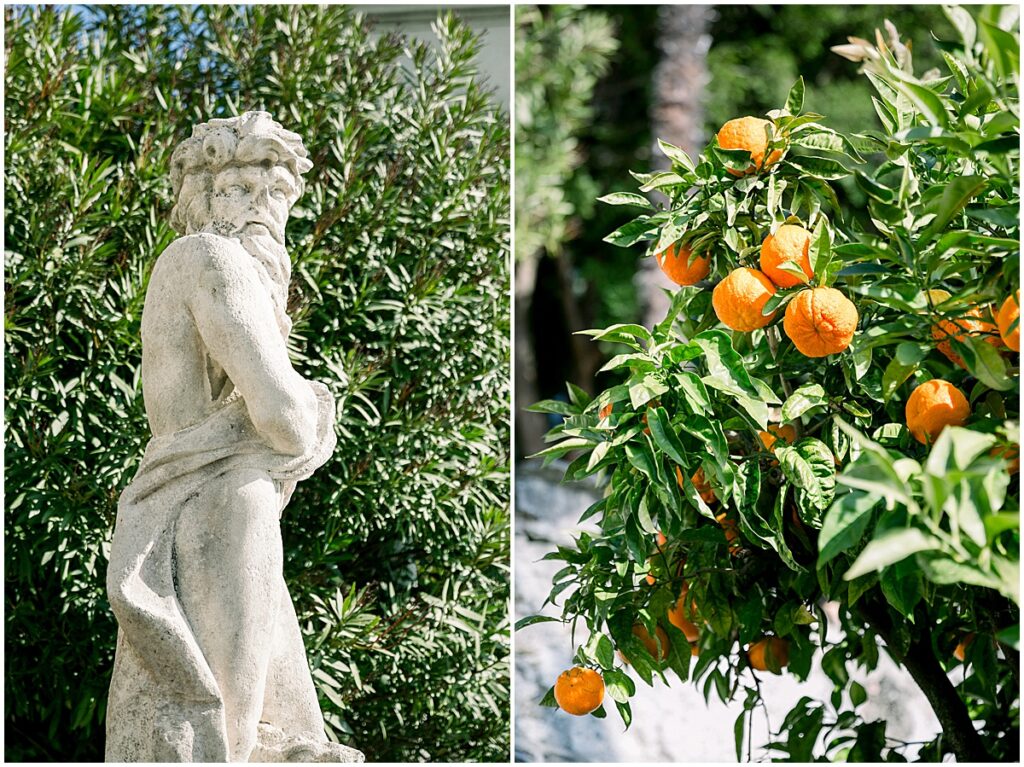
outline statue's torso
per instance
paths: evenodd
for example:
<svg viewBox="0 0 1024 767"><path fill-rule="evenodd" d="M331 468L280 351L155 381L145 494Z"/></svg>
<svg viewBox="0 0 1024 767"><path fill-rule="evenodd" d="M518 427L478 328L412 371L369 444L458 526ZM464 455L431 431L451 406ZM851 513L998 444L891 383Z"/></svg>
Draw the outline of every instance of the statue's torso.
<svg viewBox="0 0 1024 767"><path fill-rule="evenodd" d="M154 437L172 433L202 421L235 388L217 361L211 358L201 336L189 305L190 294L200 278L205 256L211 242L221 247L240 247L236 242L212 235L193 235L177 239L161 254L154 268L147 291L142 319L142 384L147 415Z"/></svg>

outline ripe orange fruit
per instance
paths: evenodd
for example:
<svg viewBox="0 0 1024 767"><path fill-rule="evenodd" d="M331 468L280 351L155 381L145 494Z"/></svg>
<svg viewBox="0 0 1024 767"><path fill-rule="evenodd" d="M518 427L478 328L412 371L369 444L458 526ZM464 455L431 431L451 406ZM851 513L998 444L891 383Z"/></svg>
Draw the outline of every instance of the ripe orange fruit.
<svg viewBox="0 0 1024 767"><path fill-rule="evenodd" d="M706 478L704 473L703 468L699 468L691 478L691 482L703 501L709 505L713 503L717 500L714 490L710 483Z"/></svg>
<svg viewBox="0 0 1024 767"><path fill-rule="evenodd" d="M965 659L966 651L969 646L975 639L975 632L970 632L962 637L954 651L954 657L962 663Z"/></svg>
<svg viewBox="0 0 1024 767"><path fill-rule="evenodd" d="M658 531L657 536L657 548L659 552L662 551L662 547L667 543L667 539L661 531ZM650 572L645 576L646 582L650 585L655 585L657 581L655 576ZM654 558L647 558L648 565L650 565Z"/></svg>
<svg viewBox="0 0 1024 767"><path fill-rule="evenodd" d="M710 256L693 256L691 248L685 245L675 243L656 255L657 262L668 278L680 286L691 286L707 277L710 271Z"/></svg>
<svg viewBox="0 0 1024 767"><path fill-rule="evenodd" d="M996 316L996 322L1000 335L1007 346L1014 351L1020 352L1019 303L1019 289L1015 294L1008 297L1003 303ZM1019 326L1010 331L1011 325L1017 320Z"/></svg>
<svg viewBox="0 0 1024 767"><path fill-rule="evenodd" d="M691 478L691 483L704 502L710 505L715 502L717 498L712 487L706 478L702 467L698 469ZM684 490L684 480L680 469L677 465L675 469L677 481L680 490Z"/></svg>
<svg viewBox="0 0 1024 767"><path fill-rule="evenodd" d="M932 328L931 332L932 338L938 342L936 346L950 361L962 368L967 369L964 360L952 347L951 338L961 342L968 336L984 336L986 341L994 346L999 346L1001 340L996 324L984 319L985 311L980 307L974 307L964 315L955 319L941 319Z"/></svg>
<svg viewBox="0 0 1024 767"><path fill-rule="evenodd" d="M722 149L733 150L746 150L751 154L752 165L744 171L727 169L731 175L740 176L754 172L777 162L782 154L781 150L776 149L765 159L768 141L766 133L766 129L774 134L774 125L768 120L748 116L727 121L717 133L718 144Z"/></svg>
<svg viewBox="0 0 1024 767"><path fill-rule="evenodd" d="M687 641L692 643L697 641L699 637L699 629L696 624L687 619L687 607L688 585L684 582L678 599L674 606L670 609L667 616L670 623L678 628L686 637ZM692 616L692 605L690 612Z"/></svg>
<svg viewBox="0 0 1024 767"><path fill-rule="evenodd" d="M820 287L802 291L787 304L783 323L785 332L800 352L808 357L818 358L841 352L850 345L860 317L854 304L835 288Z"/></svg>
<svg viewBox="0 0 1024 767"><path fill-rule="evenodd" d="M734 270L715 287L712 296L713 307L716 315L721 322L733 330L745 332L766 326L775 316L774 312L767 316L762 316L762 309L771 296L776 292L774 284L761 272L751 268L741 267Z"/></svg>
<svg viewBox="0 0 1024 767"><path fill-rule="evenodd" d="M770 424L767 431L759 431L758 433L761 440L767 450L774 453L777 440L782 439L785 444L790 444L796 441L796 428L791 424L780 425L776 424Z"/></svg>
<svg viewBox="0 0 1024 767"><path fill-rule="evenodd" d="M748 650L748 658L752 667L760 671L772 671L772 673L782 673L777 670L772 670L773 665L778 670L788 665L789 659L788 641L778 637L766 637L752 644Z"/></svg>
<svg viewBox="0 0 1024 767"><path fill-rule="evenodd" d="M605 420L611 416L613 409L613 403L609 403L602 407L599 412L599 420Z"/></svg>
<svg viewBox="0 0 1024 767"><path fill-rule="evenodd" d="M1012 475L1019 472L1021 463L1019 451L1019 445L1010 445L1006 446L998 446L992 449L989 453L990 456L1003 458L1008 463L1007 470L1008 474Z"/></svg>
<svg viewBox="0 0 1024 767"><path fill-rule="evenodd" d="M554 686L554 696L560 708L570 714L580 716L588 714L600 707L603 701L605 687L602 676L595 670L577 666L567 670L560 674Z"/></svg>
<svg viewBox="0 0 1024 767"><path fill-rule="evenodd" d="M736 556L742 547L739 538L738 524L734 518L728 516L726 512L722 512L715 517L724 531L730 554Z"/></svg>
<svg viewBox="0 0 1024 767"><path fill-rule="evenodd" d="M632 632L642 643L651 656L660 662L667 658L670 646L667 634L661 626L657 626L654 638L650 634L642 624L638 623L632 627ZM619 655L626 664L630 664L629 660L620 650Z"/></svg>
<svg viewBox="0 0 1024 767"><path fill-rule="evenodd" d="M908 399L905 410L907 426L917 440L925 444L935 440L947 425L961 426L971 414L970 405L962 392L949 382L941 379L933 379L922 384L915 388Z"/></svg>
<svg viewBox="0 0 1024 767"><path fill-rule="evenodd" d="M779 227L775 234L769 234L762 243L760 255L760 268L777 287L792 287L803 283L797 276L780 268L784 263L791 262L800 267L808 281L814 276L809 260L809 247L812 233L798 225L785 224Z"/></svg>

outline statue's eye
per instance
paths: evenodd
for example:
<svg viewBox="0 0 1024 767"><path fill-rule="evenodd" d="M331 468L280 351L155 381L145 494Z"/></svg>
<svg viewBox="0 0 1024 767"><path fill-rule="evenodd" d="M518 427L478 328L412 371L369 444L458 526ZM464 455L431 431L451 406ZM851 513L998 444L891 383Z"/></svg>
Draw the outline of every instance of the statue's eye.
<svg viewBox="0 0 1024 767"><path fill-rule="evenodd" d="M227 190L230 194L243 194L248 193L248 189L246 186L238 184L229 186Z"/></svg>
<svg viewBox="0 0 1024 767"><path fill-rule="evenodd" d="M275 188L271 193L274 198L278 200L284 200L287 196L286 192L280 188Z"/></svg>

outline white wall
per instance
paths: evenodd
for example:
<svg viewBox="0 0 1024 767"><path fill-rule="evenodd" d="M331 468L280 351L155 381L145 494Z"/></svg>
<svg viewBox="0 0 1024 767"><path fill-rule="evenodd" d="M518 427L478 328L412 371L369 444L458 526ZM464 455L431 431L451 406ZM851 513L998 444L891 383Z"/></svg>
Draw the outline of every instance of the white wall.
<svg viewBox="0 0 1024 767"><path fill-rule="evenodd" d="M439 14L452 9L477 34L482 34L482 47L478 56L477 65L481 74L494 90L497 101L508 111L510 105L511 93L510 48L511 20L509 5L426 5L397 4L393 5L357 5L353 7L368 17L377 33L398 32L428 43L437 42L431 26Z"/></svg>

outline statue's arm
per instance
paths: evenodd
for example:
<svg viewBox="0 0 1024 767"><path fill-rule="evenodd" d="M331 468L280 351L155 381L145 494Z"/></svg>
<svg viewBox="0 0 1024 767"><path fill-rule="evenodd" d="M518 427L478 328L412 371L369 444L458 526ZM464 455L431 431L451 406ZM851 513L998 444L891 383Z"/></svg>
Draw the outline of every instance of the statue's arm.
<svg viewBox="0 0 1024 767"><path fill-rule="evenodd" d="M288 357L285 342L277 326L271 300L255 272L253 259L235 241L205 238L195 247L197 280L188 303L200 335L210 354L222 367L241 394L257 431L276 451L299 456L312 450L317 440L317 402L311 387L293 368Z"/></svg>

